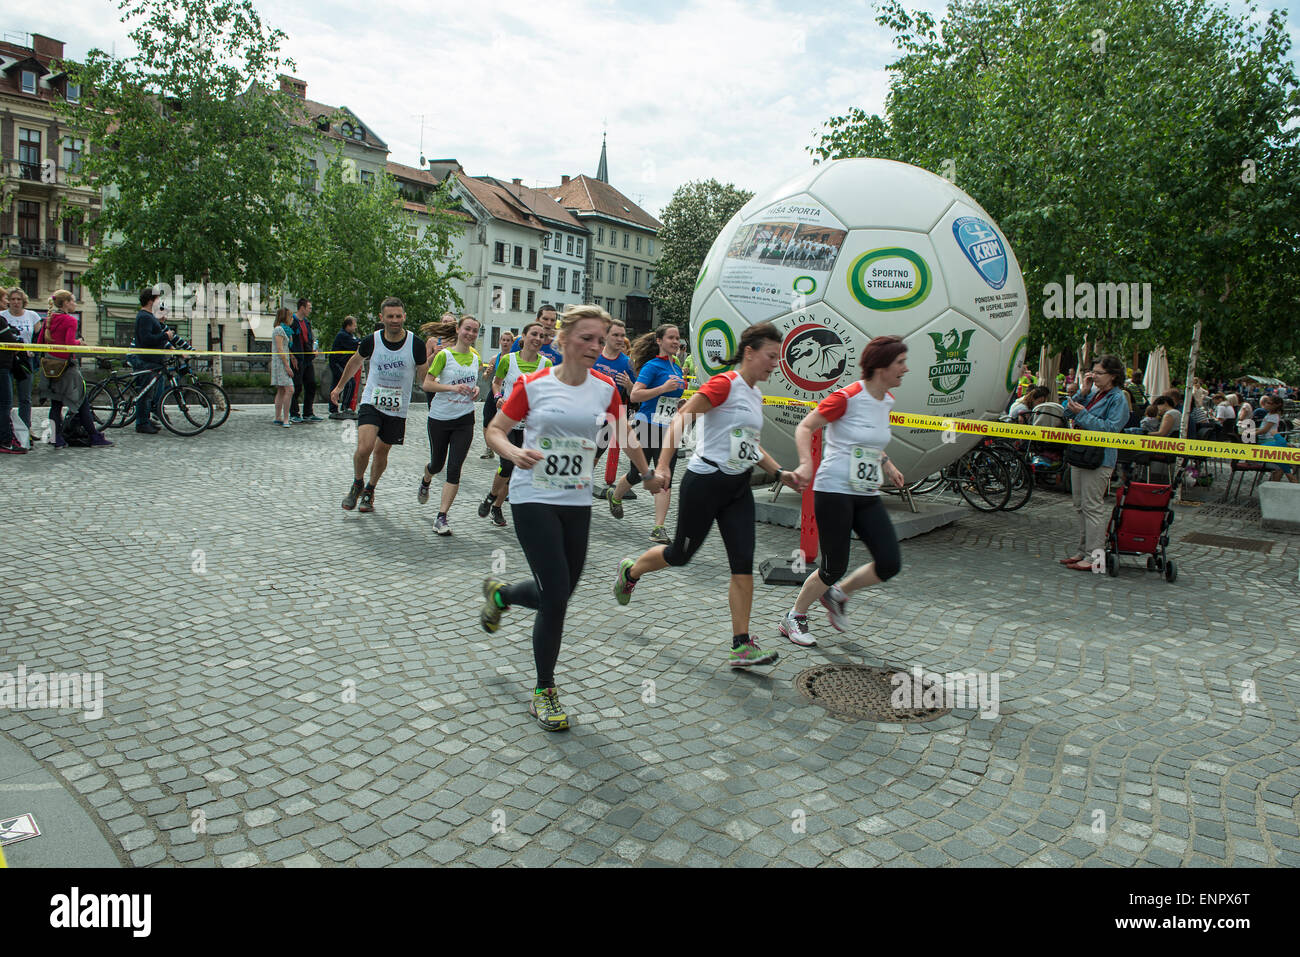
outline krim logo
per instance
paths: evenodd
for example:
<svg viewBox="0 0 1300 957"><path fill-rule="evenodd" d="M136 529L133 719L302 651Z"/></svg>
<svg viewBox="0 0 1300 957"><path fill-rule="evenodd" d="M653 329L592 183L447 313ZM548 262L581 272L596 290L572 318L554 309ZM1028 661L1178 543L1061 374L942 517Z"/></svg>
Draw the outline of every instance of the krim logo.
<svg viewBox="0 0 1300 957"><path fill-rule="evenodd" d="M848 363L848 348L839 333L821 324L804 323L795 326L786 336L781 349L781 368L788 380L797 388L814 393L824 391L837 383Z"/></svg>
<svg viewBox="0 0 1300 957"><path fill-rule="evenodd" d="M886 311L910 308L918 305L926 299L932 287L931 273L924 259L915 251L899 247L888 247L868 251L858 256L848 269L847 282L850 292L859 303L873 310Z"/></svg>
<svg viewBox="0 0 1300 957"><path fill-rule="evenodd" d="M855 458L862 458L864 454L863 448L857 447L853 449L853 454Z"/></svg>
<svg viewBox="0 0 1300 957"><path fill-rule="evenodd" d="M539 440L539 445L541 449L545 450L549 450L552 446L551 439L544 437Z"/></svg>
<svg viewBox="0 0 1300 957"><path fill-rule="evenodd" d="M972 370L972 364L967 358L974 329L969 329L960 335L955 328L944 334L933 332L928 333L934 343L936 351L936 363L929 368L929 377L935 390L944 395L951 395L962 387Z"/></svg>
<svg viewBox="0 0 1300 957"><path fill-rule="evenodd" d="M1004 247L997 234L988 223L974 216L963 216L954 221L952 229L957 243L967 258L990 287L996 290L1002 289L1008 277L1008 258Z"/></svg>

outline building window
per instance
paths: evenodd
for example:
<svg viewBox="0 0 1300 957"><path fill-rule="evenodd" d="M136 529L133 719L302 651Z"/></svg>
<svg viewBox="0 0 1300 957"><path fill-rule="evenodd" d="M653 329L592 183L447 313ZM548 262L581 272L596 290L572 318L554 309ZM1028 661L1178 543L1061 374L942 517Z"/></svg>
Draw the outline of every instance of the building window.
<svg viewBox="0 0 1300 957"><path fill-rule="evenodd" d="M372 171L362 170L359 175L360 182L364 185L373 185L375 180L374 174Z"/></svg>
<svg viewBox="0 0 1300 957"><path fill-rule="evenodd" d="M549 251L550 247L550 233L545 233L542 237L542 248Z"/></svg>
<svg viewBox="0 0 1300 957"><path fill-rule="evenodd" d="M495 285L492 287L491 308L493 312L500 313L505 311L504 296L503 286Z"/></svg>
<svg viewBox="0 0 1300 957"><path fill-rule="evenodd" d="M66 86L66 92L65 99L71 103L79 103L80 99L80 94L81 88L79 83L68 82Z"/></svg>
<svg viewBox="0 0 1300 957"><path fill-rule="evenodd" d="M78 302L82 299L82 290L79 281L80 273L66 272L64 275L64 283L63 288L73 293Z"/></svg>
<svg viewBox="0 0 1300 957"><path fill-rule="evenodd" d="M520 311L521 305L521 290L518 288L512 288L511 309L514 311Z"/></svg>
<svg viewBox="0 0 1300 957"><path fill-rule="evenodd" d="M506 244L497 241L494 246L494 263L503 264L506 262Z"/></svg>
<svg viewBox="0 0 1300 957"><path fill-rule="evenodd" d="M636 252L640 253L642 249L642 237L638 235L636 238L635 245Z"/></svg>
<svg viewBox="0 0 1300 957"><path fill-rule="evenodd" d="M23 179L39 180L40 176L41 156L41 133L37 130L24 129L19 127L19 147L18 158L21 165L20 174Z"/></svg>
<svg viewBox="0 0 1300 957"><path fill-rule="evenodd" d="M619 320L626 320L626 309L627 303L625 299L619 301Z"/></svg>
<svg viewBox="0 0 1300 957"><path fill-rule="evenodd" d="M582 286L581 282L582 278L582 273L576 269L573 272L571 290L582 298Z"/></svg>
<svg viewBox="0 0 1300 957"><path fill-rule="evenodd" d="M633 268L633 288L640 288L641 272L641 268Z"/></svg>
<svg viewBox="0 0 1300 957"><path fill-rule="evenodd" d="M37 241L40 239L40 203L20 200L17 204L18 222L18 234L21 240Z"/></svg>
<svg viewBox="0 0 1300 957"><path fill-rule="evenodd" d="M624 263L621 267L620 279L621 277L621 284L625 286L628 285L629 279L629 266Z"/></svg>
<svg viewBox="0 0 1300 957"><path fill-rule="evenodd" d="M19 284L30 299L34 300L38 299L38 270L34 268L19 268L20 278Z"/></svg>
<svg viewBox="0 0 1300 957"><path fill-rule="evenodd" d="M646 275L646 288L648 292L651 288L653 283L654 274L653 271L647 270Z"/></svg>
<svg viewBox="0 0 1300 957"><path fill-rule="evenodd" d="M522 268L523 264L523 247L516 245L514 247L513 266Z"/></svg>
<svg viewBox="0 0 1300 957"><path fill-rule="evenodd" d="M82 221L81 216L77 214L76 218L70 217L62 221L62 236L63 242L72 245L83 245L80 228Z"/></svg>
<svg viewBox="0 0 1300 957"><path fill-rule="evenodd" d="M302 187L309 189L315 189L318 177L316 160L312 159L307 161L307 165L304 170L301 180Z"/></svg>
<svg viewBox="0 0 1300 957"><path fill-rule="evenodd" d="M552 267L549 265L544 265L542 268L542 289L551 289L551 271Z"/></svg>
<svg viewBox="0 0 1300 957"><path fill-rule="evenodd" d="M574 237L570 234L567 238L566 249L566 254L570 255L574 255Z"/></svg>
<svg viewBox="0 0 1300 957"><path fill-rule="evenodd" d="M628 249L630 245L630 235L625 231L623 235L623 248Z"/></svg>
<svg viewBox="0 0 1300 957"><path fill-rule="evenodd" d="M36 75L34 71L23 70L21 76L21 82L22 92L30 94L36 93Z"/></svg>
<svg viewBox="0 0 1300 957"><path fill-rule="evenodd" d="M63 165L68 172L74 174L80 174L82 161L82 154L84 150L84 140L67 137L63 142Z"/></svg>
<svg viewBox="0 0 1300 957"><path fill-rule="evenodd" d="M530 247L529 251L528 266L529 271L537 271L537 258L538 254L536 249Z"/></svg>
<svg viewBox="0 0 1300 957"><path fill-rule="evenodd" d="M597 243L604 243L604 233L605 231L603 226L598 226Z"/></svg>
<svg viewBox="0 0 1300 957"><path fill-rule="evenodd" d="M576 254L580 259L584 253L584 242L582 238L578 238L576 244Z"/></svg>
<svg viewBox="0 0 1300 957"><path fill-rule="evenodd" d="M653 256L655 252L654 239L648 239L648 255Z"/></svg>
<svg viewBox="0 0 1300 957"><path fill-rule="evenodd" d="M595 277L596 281L603 281L603 261L598 259L595 262Z"/></svg>
<svg viewBox="0 0 1300 957"><path fill-rule="evenodd" d="M526 310L530 315L535 313L535 291L530 289L527 293L527 306Z"/></svg>
<svg viewBox="0 0 1300 957"><path fill-rule="evenodd" d="M616 247L617 245L617 237L616 230L611 228L610 233L610 245Z"/></svg>
<svg viewBox="0 0 1300 957"><path fill-rule="evenodd" d="M566 282L567 270L564 268L557 268L557 282L556 287L557 291L563 292L567 292Z"/></svg>

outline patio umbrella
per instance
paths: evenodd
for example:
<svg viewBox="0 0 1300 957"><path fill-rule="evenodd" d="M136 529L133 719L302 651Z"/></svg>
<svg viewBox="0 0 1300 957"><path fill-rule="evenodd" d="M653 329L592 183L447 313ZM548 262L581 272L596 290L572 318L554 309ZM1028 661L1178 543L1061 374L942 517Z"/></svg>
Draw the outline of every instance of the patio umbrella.
<svg viewBox="0 0 1300 957"><path fill-rule="evenodd" d="M1042 384L1048 383L1047 372L1047 368L1049 361L1047 344L1044 342L1040 349L1039 359L1035 369L1037 383Z"/></svg>
<svg viewBox="0 0 1300 957"><path fill-rule="evenodd" d="M1150 354L1147 367L1143 379L1143 387L1149 399L1168 392L1171 386L1167 355L1165 347L1160 346Z"/></svg>

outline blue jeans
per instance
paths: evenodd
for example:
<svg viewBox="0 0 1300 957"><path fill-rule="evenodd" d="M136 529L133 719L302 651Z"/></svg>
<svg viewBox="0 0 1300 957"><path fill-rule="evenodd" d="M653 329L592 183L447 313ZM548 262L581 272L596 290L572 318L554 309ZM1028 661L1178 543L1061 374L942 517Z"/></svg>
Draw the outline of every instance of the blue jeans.
<svg viewBox="0 0 1300 957"><path fill-rule="evenodd" d="M159 375L155 386L139 396L136 406L136 429L149 425L149 413L158 411L164 389L166 385L166 379L165 375ZM136 365L138 370L151 372L155 371L162 372L164 365L140 359Z"/></svg>

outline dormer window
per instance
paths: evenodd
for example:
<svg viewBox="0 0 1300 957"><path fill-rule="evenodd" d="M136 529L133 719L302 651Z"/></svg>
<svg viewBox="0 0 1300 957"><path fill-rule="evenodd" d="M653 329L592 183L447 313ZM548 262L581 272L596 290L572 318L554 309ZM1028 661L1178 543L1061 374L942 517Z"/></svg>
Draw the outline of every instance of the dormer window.
<svg viewBox="0 0 1300 957"><path fill-rule="evenodd" d="M34 71L24 70L21 73L21 89L23 93L36 94L36 74Z"/></svg>
<svg viewBox="0 0 1300 957"><path fill-rule="evenodd" d="M66 88L65 98L67 102L76 104L80 102L81 84L68 81Z"/></svg>
<svg viewBox="0 0 1300 957"><path fill-rule="evenodd" d="M345 121L345 122L341 124L340 130L343 135L350 138L353 134L353 129L351 124Z"/></svg>
<svg viewBox="0 0 1300 957"><path fill-rule="evenodd" d="M330 128L330 123L327 117L318 117L316 125L318 130L322 132L329 132Z"/></svg>

